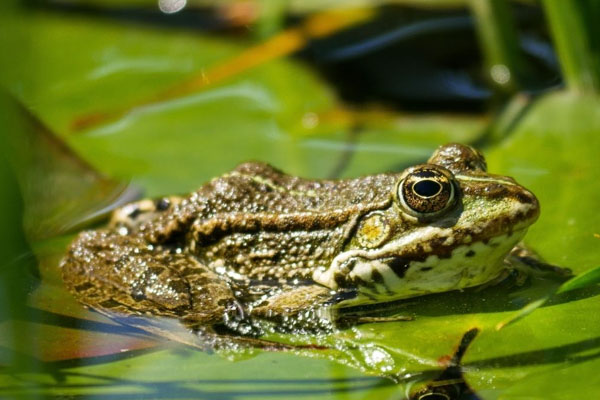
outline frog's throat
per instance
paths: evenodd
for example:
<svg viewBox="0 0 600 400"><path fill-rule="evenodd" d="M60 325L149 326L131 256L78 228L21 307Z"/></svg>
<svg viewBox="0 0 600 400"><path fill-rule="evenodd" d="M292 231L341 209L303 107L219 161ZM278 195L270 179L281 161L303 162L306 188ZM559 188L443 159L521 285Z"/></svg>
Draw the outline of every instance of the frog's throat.
<svg viewBox="0 0 600 400"><path fill-rule="evenodd" d="M492 280L502 272L504 257L525 234L526 228L509 234L500 235L485 241L478 241L458 246L444 258L434 254L420 260L406 260L406 266L400 270L394 269L385 260L394 257L402 256L402 246L411 243L411 234L374 251L355 249L340 253L332 262L328 269L318 269L313 274L313 278L316 282L335 290L345 285L358 289L359 296L355 301L362 303L387 301L476 286ZM429 227L428 229L434 231L441 228ZM418 235L424 235L421 230Z"/></svg>

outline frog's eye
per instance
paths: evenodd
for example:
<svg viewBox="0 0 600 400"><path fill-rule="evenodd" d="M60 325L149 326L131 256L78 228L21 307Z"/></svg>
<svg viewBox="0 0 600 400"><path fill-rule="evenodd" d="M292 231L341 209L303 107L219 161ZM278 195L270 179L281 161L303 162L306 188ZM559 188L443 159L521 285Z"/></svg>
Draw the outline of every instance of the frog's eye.
<svg viewBox="0 0 600 400"><path fill-rule="evenodd" d="M445 170L430 166L424 166L422 167L417 167L407 174L399 183L397 196L403 208L410 214L416 216L431 216L439 214L447 210L454 204L455 198L455 186L451 174Z"/></svg>

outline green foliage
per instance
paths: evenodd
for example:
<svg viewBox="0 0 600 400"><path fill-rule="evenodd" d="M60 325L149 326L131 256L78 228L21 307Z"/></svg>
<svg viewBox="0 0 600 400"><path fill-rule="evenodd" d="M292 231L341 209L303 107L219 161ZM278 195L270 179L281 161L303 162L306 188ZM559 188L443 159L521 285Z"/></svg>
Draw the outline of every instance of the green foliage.
<svg viewBox="0 0 600 400"><path fill-rule="evenodd" d="M600 267L596 267L596 268L588 270L564 283L557 292L558 294L563 293L574 290L585 288L600 283Z"/></svg>
<svg viewBox="0 0 600 400"><path fill-rule="evenodd" d="M597 270L593 269L600 258L600 240L598 236L598 216L594 206L600 199L600 187L596 177L600 164L595 154L600 145L600 115L597 111L600 103L596 97L577 97L571 94L563 93L546 97L533 106L508 139L489 154L490 167L516 177L538 196L542 207L541 219L531 228L525 240L549 262L570 268L581 276L566 283L559 291L565 293L554 297L542 307L519 321L499 331L490 330L482 333L469 350L465 359L468 381L485 399L540 398L556 399L600 396L600 386L596 384L593 370L600 366L597 356L600 343L597 330L597 312L600 302L598 287L591 284L597 281ZM587 382L582 385L575 382Z"/></svg>
<svg viewBox="0 0 600 400"><path fill-rule="evenodd" d="M565 1L545 0L541 2L544 5L563 72L565 81L570 89L580 93L597 94L600 90L600 32L597 21L600 16L600 6L596 0L569 0Z"/></svg>

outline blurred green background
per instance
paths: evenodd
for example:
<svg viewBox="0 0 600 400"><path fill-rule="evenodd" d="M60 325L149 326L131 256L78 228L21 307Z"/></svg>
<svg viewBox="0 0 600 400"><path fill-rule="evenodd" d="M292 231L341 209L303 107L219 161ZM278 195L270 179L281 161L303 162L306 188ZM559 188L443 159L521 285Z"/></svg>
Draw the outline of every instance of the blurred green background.
<svg viewBox="0 0 600 400"><path fill-rule="evenodd" d="M600 97L600 3L593 0L507 1L503 0L205 1L14 0L3 2L0 23L1 145L0 170L4 223L0 225L0 397L5 398L311 398L333 399L418 398L442 375L466 332L476 327L480 332L466 350L456 382L441 382L451 399L539 399L592 398L600 397L597 268L600 264L600 179ZM512 176L539 197L543 213L526 237L526 243L550 263L570 268L586 280L578 289L553 296L559 283L538 277L522 287L500 287L431 296L399 305L398 312L417 315L410 323L368 324L321 337L281 335L270 339L297 344L318 344L324 349L289 352L244 351L237 354L208 354L140 334L80 307L63 288L57 265L74 232L100 222L111 208L141 195L154 196L188 192L246 160L264 160L290 173L313 178L344 177L398 170L426 160L436 146L453 141L472 144L484 151L491 172ZM499 331L496 324L514 318L526 304L550 297L539 309Z"/></svg>

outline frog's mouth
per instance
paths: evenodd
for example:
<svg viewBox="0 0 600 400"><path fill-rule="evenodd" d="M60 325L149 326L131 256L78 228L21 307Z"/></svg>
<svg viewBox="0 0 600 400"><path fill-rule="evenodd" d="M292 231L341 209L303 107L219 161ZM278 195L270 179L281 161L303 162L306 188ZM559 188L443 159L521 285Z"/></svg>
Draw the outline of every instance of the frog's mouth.
<svg viewBox="0 0 600 400"><path fill-rule="evenodd" d="M351 304L370 303L397 300L427 294L467 288L488 282L496 278L503 270L503 259L525 234L529 224L524 224L523 228L502 234L493 235L465 244L445 248L444 251L419 253L405 248L389 245L374 251L358 249L350 250L338 255L329 269L315 272L313 280L333 289L348 288L357 290L361 296L353 300Z"/></svg>

